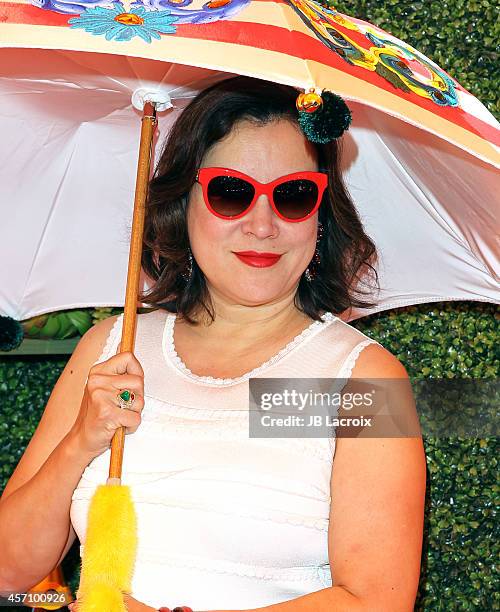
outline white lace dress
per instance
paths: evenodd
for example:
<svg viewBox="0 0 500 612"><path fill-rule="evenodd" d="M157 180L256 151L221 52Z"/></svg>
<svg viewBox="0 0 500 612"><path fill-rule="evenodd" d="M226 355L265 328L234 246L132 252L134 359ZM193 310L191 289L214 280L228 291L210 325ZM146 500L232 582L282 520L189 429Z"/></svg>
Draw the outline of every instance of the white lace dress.
<svg viewBox="0 0 500 612"><path fill-rule="evenodd" d="M349 378L356 358L364 347L375 342L331 313L324 314L323 321L314 322L269 361L238 378L224 379L194 375L177 356L173 340L175 316L161 309L138 316L135 353L145 372L145 404L139 429L126 437L121 484L130 486L138 521L138 549L132 586L134 597L153 607L188 605L195 611L256 608L289 600L333 585L328 555L328 532L330 504L330 479L335 446L335 438L249 438L249 378ZM84 549L88 506L97 485L106 483L111 451L106 451L89 464L72 496L71 521ZM114 355L121 338L122 314L116 321L98 363Z"/></svg>

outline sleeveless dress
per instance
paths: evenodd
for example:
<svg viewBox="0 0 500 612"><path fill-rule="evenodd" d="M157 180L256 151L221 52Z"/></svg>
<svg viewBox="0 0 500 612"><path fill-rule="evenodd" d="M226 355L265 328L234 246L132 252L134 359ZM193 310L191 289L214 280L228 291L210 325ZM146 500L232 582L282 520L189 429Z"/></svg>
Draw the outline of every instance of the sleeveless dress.
<svg viewBox="0 0 500 612"><path fill-rule="evenodd" d="M145 405L137 432L126 435L121 483L130 487L138 522L138 545L131 596L153 607L187 605L196 611L258 608L282 602L331 586L335 568L329 569L328 534L330 503L330 482L336 438L249 438L249 378L349 378L357 356L368 345L376 342L331 313L325 313L269 360L238 378L224 379L196 375L189 370L176 353L173 338L176 315L161 309L138 315L134 353L142 365L145 378ZM88 507L96 487L107 482L110 457L110 449L90 462L72 496L70 515L83 556ZM114 356L121 338L123 314L117 318L98 363Z"/></svg>

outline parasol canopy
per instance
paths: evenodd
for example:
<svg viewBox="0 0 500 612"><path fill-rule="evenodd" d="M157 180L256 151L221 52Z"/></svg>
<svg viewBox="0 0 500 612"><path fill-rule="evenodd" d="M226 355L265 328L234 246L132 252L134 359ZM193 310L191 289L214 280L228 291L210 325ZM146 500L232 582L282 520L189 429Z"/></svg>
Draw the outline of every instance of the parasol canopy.
<svg viewBox="0 0 500 612"><path fill-rule="evenodd" d="M184 106L201 90L217 81L239 73L301 88L327 89L342 96L352 111L352 124L343 137L343 166L346 184L368 232L378 247L380 291L372 295L378 306L351 313L351 319L394 307L443 300L476 300L500 303L498 249L498 212L499 124L483 104L440 67L406 43L368 23L308 1L216 0L205 2L186 0L154 0L131 4L57 0L0 2L0 213L2 217L1 259L9 264L0 267L0 312L20 320L48 312L79 307L124 306L141 100L148 92L164 104L159 115L159 136L162 140ZM146 276L140 289L150 286Z"/></svg>

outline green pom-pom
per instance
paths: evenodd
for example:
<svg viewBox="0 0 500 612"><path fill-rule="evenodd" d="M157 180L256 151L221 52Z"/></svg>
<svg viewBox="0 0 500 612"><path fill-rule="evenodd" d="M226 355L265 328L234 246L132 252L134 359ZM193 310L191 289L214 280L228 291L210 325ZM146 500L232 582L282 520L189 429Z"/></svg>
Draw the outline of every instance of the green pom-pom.
<svg viewBox="0 0 500 612"><path fill-rule="evenodd" d="M0 315L0 351L8 351L16 349L21 343L24 336L24 332L20 322L9 316Z"/></svg>
<svg viewBox="0 0 500 612"><path fill-rule="evenodd" d="M310 113L303 111L299 111L299 124L306 137L312 142L320 144L325 144L341 136L348 128L352 120L351 113L346 103L340 96L328 91L324 91L321 95L323 102L322 106L314 112Z"/></svg>

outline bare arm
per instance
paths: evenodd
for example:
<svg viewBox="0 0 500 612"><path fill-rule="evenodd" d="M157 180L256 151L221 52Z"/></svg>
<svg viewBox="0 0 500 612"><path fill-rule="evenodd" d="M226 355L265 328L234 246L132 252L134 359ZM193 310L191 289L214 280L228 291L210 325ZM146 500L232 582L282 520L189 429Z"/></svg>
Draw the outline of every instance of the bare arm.
<svg viewBox="0 0 500 612"><path fill-rule="evenodd" d="M360 609L372 612L408 612L413 610L419 582L423 531L426 476L425 453L421 437L349 438L338 438L332 473L329 542L329 553L333 582L355 596L361 603ZM371 345L362 351L353 370L352 378L409 379L405 368L389 351L377 345ZM418 421L413 395L409 386L411 394L402 396L401 414ZM358 610L355 605L333 609Z"/></svg>
<svg viewBox="0 0 500 612"><path fill-rule="evenodd" d="M116 318L114 315L91 328L81 339L54 387L39 424L30 442L9 481L0 500L0 591L23 591L34 586L62 561L75 539L75 533L70 523L70 513L71 498L85 468L94 458L81 450L72 434L71 429L78 414L89 370L99 357Z"/></svg>

